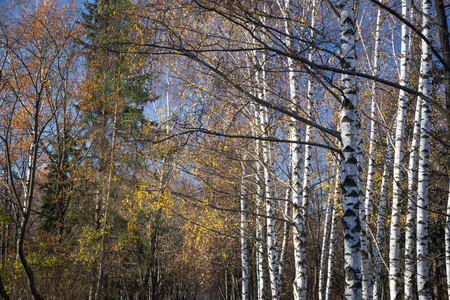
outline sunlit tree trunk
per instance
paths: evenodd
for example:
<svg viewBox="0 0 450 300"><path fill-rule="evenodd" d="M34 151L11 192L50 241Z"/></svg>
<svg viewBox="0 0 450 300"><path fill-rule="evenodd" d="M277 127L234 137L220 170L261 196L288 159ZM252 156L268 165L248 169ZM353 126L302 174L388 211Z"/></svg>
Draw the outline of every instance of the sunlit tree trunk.
<svg viewBox="0 0 450 300"><path fill-rule="evenodd" d="M331 210L331 223L329 243L328 264L327 262L328 268L327 274L326 287L324 297L325 300L332 300L331 296L332 286L333 269L336 256L335 253L336 234L337 220L338 218L336 210L336 204L339 198L339 192L338 183L340 183L340 179L338 167L335 168L337 173L336 178L336 185L333 198L330 204L332 209Z"/></svg>
<svg viewBox="0 0 450 300"><path fill-rule="evenodd" d="M420 122L421 106L421 100L418 96L416 106L415 113L413 134L411 143L409 159L409 164L407 172L408 180L408 198L405 228L405 259L404 286L405 300L411 300L415 299L416 290L416 282L415 278L416 272L416 257L415 248L416 240L415 230L417 198L417 155L419 143ZM410 9L410 20L413 21L414 9ZM410 50L412 47L412 38L410 38ZM421 78L419 78L419 86L421 86Z"/></svg>
<svg viewBox="0 0 450 300"><path fill-rule="evenodd" d="M367 177L365 195L362 195L364 185L363 181L362 154L362 140L360 140L360 145L358 148L358 160L360 172L360 196L361 232L362 277L362 291L364 299L373 299L373 277L370 271L370 264L369 249L370 235L369 228L371 219L373 195L375 168L374 170L374 165L376 134L376 104L378 96L377 89L377 82L373 81L371 89L370 123L369 146ZM371 67L373 76L378 76L379 70L379 64L381 32L382 22L382 9L378 6L375 33L375 40L373 62Z"/></svg>
<svg viewBox="0 0 450 300"><path fill-rule="evenodd" d="M373 192L375 169L374 168L374 161L375 153L374 149L376 138L376 101L378 96L377 93L377 83L374 81L371 88L371 93L370 126L369 149L367 178L365 196L365 202L366 218L369 223L372 210L372 206ZM378 62L380 53L381 29L382 25L382 9L378 6L377 15L377 21L375 32L375 38L374 55L372 67L372 73L374 76L378 76L379 70L379 66Z"/></svg>
<svg viewBox="0 0 450 300"><path fill-rule="evenodd" d="M404 130L406 119L406 113L407 93L400 89L399 94L395 139L394 157L393 184L393 195L390 234L389 263L389 280L390 296L391 300L396 300L401 298L401 281L400 256L400 203L402 191L402 163L404 155ZM401 37L400 81L400 84L407 86L409 77L409 28L406 24L402 24ZM409 0L402 0L402 17L409 21L410 16L409 9Z"/></svg>
<svg viewBox="0 0 450 300"><path fill-rule="evenodd" d="M376 133L376 103L378 95L377 94L377 83L373 81L371 89L370 128L369 145L368 166L365 196L362 200L364 203L364 212L365 218L361 217L362 226L362 238L361 242L362 252L362 269L363 291L363 299L373 299L373 277L370 273L369 248L370 235L369 230L372 208L373 191L375 170L374 165ZM372 73L374 76L378 76L379 70L379 66L378 62L379 58L381 34L382 20L382 9L378 6L375 34L375 38L374 55L372 67ZM364 187L361 184L361 189Z"/></svg>
<svg viewBox="0 0 450 300"><path fill-rule="evenodd" d="M301 254L305 252L300 251L301 246L303 248L301 236L303 236L302 232L306 230L304 222L304 218L302 206L301 187L301 179L300 172L301 174L300 159L300 148L299 144L294 144L295 146L292 156L292 163L293 167L292 180L293 187L292 188L293 210L293 231L294 253L295 266L294 291L294 298L299 299L303 289L306 289L306 258ZM300 139L298 131L295 136L296 140Z"/></svg>
<svg viewBox="0 0 450 300"><path fill-rule="evenodd" d="M423 300L430 299L429 277L428 264L428 198L428 180L430 141L431 115L431 108L428 102L424 98L422 100L419 156L417 204L417 286L419 299ZM422 49L420 73L422 84L419 88L426 97L432 97L432 55L428 44L422 40ZM431 28L432 24L430 19L432 11L432 4L431 0L422 0L422 10L423 14L422 21L422 32L424 36L431 40L432 36Z"/></svg>
<svg viewBox="0 0 450 300"><path fill-rule="evenodd" d="M370 273L369 248L369 230L372 208L373 191L375 170L374 167L374 161L375 153L374 149L376 137L376 112L377 90L377 84L374 80L372 84L371 93L371 111L370 116L371 120L370 125L369 148L368 168L367 175L367 181L366 185L365 196L362 200L364 203L364 217L361 217L362 226L362 238L361 242L362 252L362 270L363 292L363 299L373 299L373 277ZM378 76L379 68L378 63L380 47L382 20L382 11L380 7L378 7L375 34L375 38L374 55L372 69L373 76ZM360 187L362 190L363 186Z"/></svg>
<svg viewBox="0 0 450 300"><path fill-rule="evenodd" d="M306 299L307 285L306 250L306 222L307 206L309 195L309 182L311 163L311 146L307 144L311 141L312 131L312 127L308 125L306 127L304 152L303 175L303 181L301 184L300 169L300 150L298 145L295 146L292 164L293 164L293 184L294 220L294 240L295 274L293 287L294 299ZM296 91L298 83L296 81L292 59L288 57L289 76L291 96L291 100L294 106L297 105L298 92ZM313 94L311 78L308 78L307 87L307 110L308 118L312 120L312 102ZM286 22L288 41L288 47L292 48L292 42L289 37L292 35L288 22ZM311 20L311 28L314 28L316 14L312 13ZM290 11L291 2L286 0L286 12ZM300 136L299 128L296 128L296 141L300 140ZM313 56L311 49L308 52L308 59L312 62ZM314 34L312 29L309 37L313 40ZM287 20L290 14L286 13L285 17ZM312 7L315 7L315 1L312 1ZM298 109L295 106L295 111Z"/></svg>
<svg viewBox="0 0 450 300"><path fill-rule="evenodd" d="M248 235L247 224L247 199L248 195L246 185L246 179L247 175L246 166L247 157L245 154L242 166L242 172L241 193L240 197L241 217L240 223L241 246L241 253L242 275L242 288L241 292L242 300L250 300L249 287L249 272L248 249L247 240L246 236Z"/></svg>
<svg viewBox="0 0 450 300"><path fill-rule="evenodd" d="M264 179L265 195L267 219L267 245L269 269L269 273L272 296L272 299L280 299L279 282L279 245L277 227L277 222L274 217L276 212L275 209L275 200L271 192L272 186L272 180L270 172L270 150L268 144L264 142L263 149L263 165ZM267 112L264 111L261 117L266 118ZM266 125L267 120L266 119L264 125Z"/></svg>
<svg viewBox="0 0 450 300"><path fill-rule="evenodd" d="M256 153L258 161L256 163L256 172L255 176L256 188L256 257L257 291L258 300L262 300L266 299L266 280L267 274L265 262L266 251L265 244L265 233L264 218L261 216L264 215L264 190L262 177L263 175L263 168L262 164L260 160L261 156L261 143L258 141L256 141ZM255 118L259 118L259 115L258 108L255 109L256 114ZM259 124L259 119L255 121Z"/></svg>
<svg viewBox="0 0 450 300"><path fill-rule="evenodd" d="M380 196L378 213L377 226L377 231L375 240L374 255L374 287L373 296L374 300L380 300L383 298L382 291L381 273L383 260L382 254L383 246L383 242L385 235L385 227L386 213L387 197L390 174L391 167L392 161L392 153L393 149L392 144L387 136L387 143L388 145L386 154L386 158L384 164L382 182L380 190Z"/></svg>
<svg viewBox="0 0 450 300"><path fill-rule="evenodd" d="M343 218L344 234L344 255L345 299L362 299L361 265L360 234L359 201L359 181L357 161L357 129L358 117L357 113L358 101L356 78L354 75L343 74L341 78L342 82L343 94L340 119L341 129L341 144L343 154L342 165ZM356 30L355 21L354 1L348 0L342 2L340 15L341 29L341 64L344 71L355 71L356 62L355 43Z"/></svg>
<svg viewBox="0 0 450 300"><path fill-rule="evenodd" d="M282 244L280 254L279 276L280 280L280 291L282 291L284 279L284 274L287 252L289 244L288 243L290 236L290 221L292 197L291 180L289 180L289 186L286 191L286 197L285 195L286 200L284 208L283 219L287 220L283 223L282 236Z"/></svg>
<svg viewBox="0 0 450 300"><path fill-rule="evenodd" d="M256 255L255 259L256 273L256 285L257 291L256 295L258 300L266 300L266 280L267 276L266 261L265 227L264 208L264 185L263 176L262 153L262 144L260 140L256 140L255 142L256 172L254 176L255 178L256 191L255 195L256 199L256 208L255 241ZM260 98L263 97L260 65L257 52L253 51L250 57L250 65L255 68L255 77L256 85L254 89L255 94ZM252 104L253 119L251 121L252 134L256 136L260 135L261 126L260 107L256 104Z"/></svg>
<svg viewBox="0 0 450 300"><path fill-rule="evenodd" d="M292 172L291 178L292 188L293 216L293 232L294 250L295 274L293 288L294 299L305 299L306 295L306 268L305 247L306 227L304 223L305 219L304 213L305 213L302 191L302 185L300 173L301 163L300 145L293 142L290 146L290 161ZM299 96L298 89L298 76L295 72L294 61L290 56L287 59L289 73L288 74L290 99L292 110L297 112L298 100ZM290 15L292 3L291 0L285 0L284 2L278 1L278 3L285 19L286 46L289 50L294 52L295 46L291 38L292 34L290 19ZM300 141L300 132L295 119L291 118L290 122L289 135L291 141ZM311 85L309 81L308 87Z"/></svg>
<svg viewBox="0 0 450 300"><path fill-rule="evenodd" d="M330 189L330 193L327 205L325 220L324 228L324 232L322 240L322 244L320 264L319 277L319 299L322 300L325 298L326 284L326 272L328 259L330 242L333 243L335 242L330 240L331 239L332 215L334 211L334 197L335 199L334 191ZM339 176L336 176L335 183L335 191L338 187Z"/></svg>
<svg viewBox="0 0 450 300"><path fill-rule="evenodd" d="M420 98L417 98L417 101L415 113L414 126L412 140L410 150L408 174L408 198L405 229L405 265L404 278L405 300L415 299L415 289L416 259L415 246L416 242L415 229L417 198L417 155L419 143L420 126L421 110L422 102ZM422 84L420 79L419 81L419 86Z"/></svg>
<svg viewBox="0 0 450 300"><path fill-rule="evenodd" d="M271 166L270 149L270 144L267 142L262 142L262 157L264 180L264 194L266 206L266 210L267 218L266 222L267 234L267 245L268 267L272 299L280 299L279 268L279 245L277 227L277 221L275 217L276 212L276 208L274 196L272 194L272 177L270 173ZM260 106L260 129L263 137L269 137L269 129L268 108ZM266 67L264 63L267 58L265 52L262 57L261 80L261 84L263 95L263 99L267 101L267 90Z"/></svg>
<svg viewBox="0 0 450 300"><path fill-rule="evenodd" d="M362 291L363 299L372 299L372 289L369 260L368 239L367 230L366 209L364 193L363 189L364 185L363 166L363 153L362 146L363 142L361 134L361 124L362 123L358 122L357 129L358 140L357 153L358 166L359 200L359 208L361 228L361 267L362 287Z"/></svg>

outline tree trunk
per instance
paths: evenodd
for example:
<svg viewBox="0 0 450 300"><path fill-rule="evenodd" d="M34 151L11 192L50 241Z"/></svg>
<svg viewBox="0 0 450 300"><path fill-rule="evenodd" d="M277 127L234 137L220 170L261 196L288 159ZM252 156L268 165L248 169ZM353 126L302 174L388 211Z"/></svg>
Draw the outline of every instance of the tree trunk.
<svg viewBox="0 0 450 300"><path fill-rule="evenodd" d="M381 274L383 259L383 242L385 234L385 224L387 199L388 189L392 159L392 152L393 148L389 136L387 138L387 144L388 144L384 166L382 181L380 192L380 197L378 214L377 227L377 231L375 240L374 261L374 300L379 300L383 299L383 290L382 283Z"/></svg>
<svg viewBox="0 0 450 300"><path fill-rule="evenodd" d="M422 99L421 127L420 132L419 165L418 171L417 216L417 287L420 300L430 299L430 288L428 260L428 190L429 149L431 122L431 108L428 102ZM420 76L422 79L422 86L419 88L426 97L432 97L432 69L431 52L427 43L422 41L421 69ZM431 16L432 10L432 5L431 0L423 0L422 5L422 10L424 14L422 20L422 24L423 28L422 32L430 41L432 37L431 22L427 16Z"/></svg>
<svg viewBox="0 0 450 300"><path fill-rule="evenodd" d="M375 80L372 84L371 93L370 133L369 142L369 151L367 177L365 195L363 199L364 203L365 213L364 223L366 228L362 229L362 234L364 234L365 241L362 241L362 253L367 253L366 258L362 260L363 271L362 275L363 285L363 298L369 300L373 299L373 283L374 285L373 277L370 273L369 256L369 247L370 237L369 229L371 219L373 196L374 177L375 173L374 165L376 132L376 102L378 97L377 92L377 84ZM382 9L378 6L377 13L377 17L375 33L375 38L374 55L372 69L372 73L374 76L378 76L379 70L379 64L378 64L380 49L381 32L382 22ZM361 189L364 187L361 184Z"/></svg>
<svg viewBox="0 0 450 300"><path fill-rule="evenodd" d="M337 219L336 204L338 200L339 192L337 185L340 180L339 171L337 166L335 171L337 172L336 179L336 186L333 198L330 204L332 209L331 210L331 215L332 215L331 219L330 238L329 237L330 242L329 246L328 263L328 267L326 285L324 300L331 300L332 283L333 271L333 267L335 260L335 252L334 250L336 241L335 240L337 223Z"/></svg>
<svg viewBox="0 0 450 300"><path fill-rule="evenodd" d="M341 78L343 94L340 120L341 126L341 144L343 156L342 165L343 216L344 236L344 263L345 285L345 299L362 299L361 262L360 237L359 198L357 155L357 128L358 118L357 113L358 101L356 79L354 75L343 74ZM347 0L342 3L340 19L341 25L341 65L344 70L354 72L356 64L355 45L356 30L355 21L355 8L353 0Z"/></svg>
<svg viewBox="0 0 450 300"><path fill-rule="evenodd" d="M291 192L291 181L290 185L287 189L286 194L286 202L284 208L284 212L283 219L287 220L283 223L282 236L283 236L282 240L282 244L280 254L279 279L280 277L280 291L283 291L284 274L286 258L287 254L288 244L290 229L290 223L289 221L291 213L291 197L292 199Z"/></svg>
<svg viewBox="0 0 450 300"><path fill-rule="evenodd" d="M260 153L261 143L258 141L256 141L257 157L258 159L256 169L255 179L256 183L256 271L257 294L258 300L266 300L266 280L267 274L265 262L265 233L264 218L261 216L264 215L263 202L264 204L263 187L263 182L262 178L263 174L261 161L259 161L261 157Z"/></svg>
<svg viewBox="0 0 450 300"><path fill-rule="evenodd" d="M397 115L395 139L394 157L393 184L393 196L390 233L389 268L389 276L390 300L397 300L401 298L401 286L400 251L399 252L400 238L400 224L401 208L400 203L402 191L402 164L404 153L404 130L406 119L406 113L407 93L400 89L399 95ZM400 84L408 87L409 71L409 38L410 40L409 28L406 24L402 24L401 41L400 76ZM409 21L410 16L409 9L409 0L402 0L402 17Z"/></svg>
<svg viewBox="0 0 450 300"><path fill-rule="evenodd" d="M373 164L374 166L374 159L375 153L374 149L376 137L376 101L378 96L377 93L377 84L375 80L372 84L371 94L370 132L369 145L368 166L365 197L365 202L366 218L368 223L370 223L370 218L372 210L372 205L373 191L375 170ZM372 73L374 76L378 76L379 70L378 60L379 58L381 35L382 19L382 9L378 6L377 13L377 22L376 26L375 35L374 58L372 68Z"/></svg>
<svg viewBox="0 0 450 300"><path fill-rule="evenodd" d="M249 300L249 270L248 251L247 240L246 235L248 235L247 224L247 197L248 197L246 185L246 176L247 178L246 166L247 156L244 156L244 159L242 163L242 175L240 203L241 205L241 223L240 227L241 241L241 253L242 275L242 300Z"/></svg>
<svg viewBox="0 0 450 300"><path fill-rule="evenodd" d="M361 228L360 232L361 234L361 264L362 286L362 291L363 299L372 299L372 289L369 260L369 252L368 250L369 246L368 244L369 242L367 233L366 206L363 188L364 184L363 171L363 155L362 144L361 127L360 122L358 122L357 129L358 140L357 153L358 166L359 200L359 208Z"/></svg>
<svg viewBox="0 0 450 300"><path fill-rule="evenodd" d="M421 111L421 99L417 97L417 101L415 114L413 134L410 151L408 174L408 198L405 229L405 267L404 278L405 300L411 300L415 299L415 286L416 265L415 244L416 242L415 229L417 198L417 158L419 139ZM419 82L419 87L421 84L421 79Z"/></svg>
<svg viewBox="0 0 450 300"><path fill-rule="evenodd" d="M328 200L325 219L324 230L321 254L319 274L319 300L325 299L326 283L326 278L325 278L327 266L329 251L329 246L331 237L330 231L332 226L331 221L332 223L332 215L334 208L334 191L330 191L329 199ZM335 183L335 191L338 187L339 176L336 176ZM333 243L335 241L331 241Z"/></svg>

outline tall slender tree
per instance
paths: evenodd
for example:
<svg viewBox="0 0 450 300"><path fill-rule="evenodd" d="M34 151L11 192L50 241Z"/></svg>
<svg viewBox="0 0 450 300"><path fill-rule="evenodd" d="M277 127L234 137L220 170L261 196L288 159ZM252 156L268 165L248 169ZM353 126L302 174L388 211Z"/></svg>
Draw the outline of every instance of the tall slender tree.
<svg viewBox="0 0 450 300"><path fill-rule="evenodd" d="M393 182L393 196L390 231L389 269L389 282L390 296L392 300L401 298L401 294L400 284L401 276L399 245L400 237L400 203L402 192L402 164L404 153L404 136L406 117L407 105L407 94L404 90L400 90L398 104L395 137ZM402 23L401 44L400 73L400 84L408 86L410 56L409 51L409 38L410 40L409 28L406 24ZM410 15L409 11L410 7L409 1L402 1L402 16L405 20L409 20Z"/></svg>
<svg viewBox="0 0 450 300"><path fill-rule="evenodd" d="M430 141L431 119L431 108L429 103L423 99L422 105L420 128L419 166L418 171L417 210L417 285L419 300L430 299L430 287L428 261L428 197L429 165ZM432 94L432 70L431 51L429 45L424 41L422 41L421 65L420 68L421 86L419 88L426 97L431 98ZM423 14L422 21L422 33L429 41L432 37L431 23L432 9L432 4L431 0L422 0L422 7Z"/></svg>
<svg viewBox="0 0 450 300"><path fill-rule="evenodd" d="M358 97L356 79L355 75L343 74L341 77L343 93L341 104L340 124L341 128L342 170L343 208L344 244L345 299L362 299L360 236L359 199L359 181L357 161L357 123L359 122L357 113L358 101ZM354 1L342 1L340 14L341 30L341 64L343 69L354 73L356 66L355 39L356 35L355 16L355 11L356 7Z"/></svg>

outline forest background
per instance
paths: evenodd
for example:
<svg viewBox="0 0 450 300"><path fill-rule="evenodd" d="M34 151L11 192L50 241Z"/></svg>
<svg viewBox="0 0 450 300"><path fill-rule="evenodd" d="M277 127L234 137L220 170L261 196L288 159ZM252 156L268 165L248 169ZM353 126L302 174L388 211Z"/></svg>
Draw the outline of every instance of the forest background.
<svg viewBox="0 0 450 300"><path fill-rule="evenodd" d="M4 299L416 299L450 299L450 49L448 24L450 5L442 0L338 0L250 0L238 1L180 0L176 1L94 0L80 4L76 1L1 1L0 6L0 296Z"/></svg>

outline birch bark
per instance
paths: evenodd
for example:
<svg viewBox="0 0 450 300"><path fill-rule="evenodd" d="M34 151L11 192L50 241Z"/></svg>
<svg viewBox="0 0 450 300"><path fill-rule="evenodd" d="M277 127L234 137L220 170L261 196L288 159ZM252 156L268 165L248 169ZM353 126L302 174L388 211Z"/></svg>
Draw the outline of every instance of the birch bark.
<svg viewBox="0 0 450 300"><path fill-rule="evenodd" d="M393 182L393 195L391 221L390 234L389 259L389 280L390 296L391 300L396 300L401 298L401 288L400 290L401 279L400 260L399 262L400 253L399 249L400 241L400 200L402 192L402 162L404 154L404 130L406 119L406 113L407 93L400 89L399 95L395 137ZM409 71L409 28L406 24L402 24L401 35L402 36L401 45L400 74L400 84L408 87ZM410 16L409 9L409 0L402 0L402 17L409 21Z"/></svg>
<svg viewBox="0 0 450 300"><path fill-rule="evenodd" d="M372 94L371 101L371 112L370 116L371 120L370 124L369 153L367 177L365 196L362 200L364 202L365 216L361 218L362 220L362 242L361 240L363 258L362 265L363 295L364 299L373 299L373 279L370 273L369 250L369 234L367 226L369 227L372 208L373 195L374 177L375 173L374 166L374 157L375 155L374 150L376 135L375 137L376 121L376 110L377 88L377 84L374 80L372 84L371 93ZM382 11L380 7L377 8L377 17L375 33L375 39L374 56L372 68L372 72L374 76L378 76L379 70L378 62L380 49L382 19Z"/></svg>
<svg viewBox="0 0 450 300"><path fill-rule="evenodd" d="M431 124L431 108L428 102L422 99L422 104L420 138L419 156L417 202L417 285L419 300L430 299L428 260L428 215L427 211L428 205L428 182L430 130ZM426 97L432 97L432 65L431 52L427 43L422 41L421 69L420 74L422 81L422 86L419 88ZM422 21L422 34L430 40L432 37L430 16L432 12L432 4L431 0L422 0L422 10L423 14Z"/></svg>
<svg viewBox="0 0 450 300"><path fill-rule="evenodd" d="M266 207L267 221L266 220L267 228L267 245L269 269L269 274L272 299L280 299L279 280L279 245L277 227L277 221L275 217L275 200L271 193L272 183L272 178L270 172L271 159L270 158L270 146L268 142L263 142L262 145L263 172L264 176L264 190ZM265 107L260 107L260 120L262 136L266 138L269 137L268 130L269 132L268 109ZM267 101L267 87L265 66L263 63L261 74L262 75L263 99ZM265 62L266 58L264 53L263 58L263 62Z"/></svg>
<svg viewBox="0 0 450 300"><path fill-rule="evenodd" d="M248 234L247 223L247 199L248 195L246 185L246 179L247 175L246 166L247 157L245 154L243 163L241 164L242 168L241 197L240 201L241 211L240 229L241 241L241 252L242 274L242 300L250 300L249 287L249 269L248 252L248 248L246 236Z"/></svg>
<svg viewBox="0 0 450 300"><path fill-rule="evenodd" d="M404 286L405 300L411 300L415 299L415 292L417 291L415 282L416 270L416 258L415 249L416 239L415 230L417 198L417 155L419 144L421 105L421 99L417 97L415 112L413 133L410 150L409 163L407 172L408 180L408 198L405 228L405 259ZM410 21L412 22L414 18L414 9L410 9ZM419 75L419 88L422 84L421 79ZM412 47L412 38L410 38L410 50Z"/></svg>
<svg viewBox="0 0 450 300"><path fill-rule="evenodd" d="M357 112L358 100L356 78L354 75L342 74L342 79L343 95L340 120L341 120L341 144L343 154L342 165L343 216L344 236L344 263L345 285L345 299L362 299L360 232L359 205L359 193L357 157L357 125L358 119ZM351 72L355 71L356 60L355 49L355 8L353 0L347 0L342 2L340 15L341 27L341 64L343 69Z"/></svg>
<svg viewBox="0 0 450 300"><path fill-rule="evenodd" d="M291 179L289 185L286 192L286 202L284 207L284 211L283 218L286 220L283 225L282 235L283 235L282 239L282 243L280 255L279 272L280 284L279 288L281 292L283 287L284 272L288 246L290 227L290 221L289 221L291 213L292 194L291 185Z"/></svg>
<svg viewBox="0 0 450 300"><path fill-rule="evenodd" d="M255 145L257 158L255 179L256 187L256 249L256 266L257 288L257 296L258 300L266 300L266 282L267 272L265 262L265 256L266 252L265 241L264 218L261 216L264 215L264 210L263 206L264 202L264 190L262 177L263 175L263 171L261 149L261 143L258 139ZM254 119L253 134L258 135L260 130L260 120L261 122L259 107L254 104ZM260 86L261 86L259 72L259 63L255 53L253 59L257 70L255 75L257 82L257 88L256 86L258 97L262 97L262 92Z"/></svg>
<svg viewBox="0 0 450 300"><path fill-rule="evenodd" d="M263 182L261 178L262 174L262 165L258 160L257 165L257 173L255 174L256 180L256 215L257 213L256 222L256 252L257 294L258 300L266 300L266 282L267 272L265 262L265 257L266 249L264 239L265 241L264 218L260 216L264 215L263 205L264 201L263 190ZM259 158L259 141L258 144L258 156Z"/></svg>
<svg viewBox="0 0 450 300"><path fill-rule="evenodd" d="M332 218L331 218L330 241L329 246L328 261L328 265L326 285L324 300L331 300L332 279L333 275L333 267L335 259L335 247L337 220L336 204L338 200L339 194L339 190L337 185L340 181L340 175L338 171L338 167L335 168L337 173L336 178L336 187L334 192L334 196L331 205L332 208L331 212Z"/></svg>
<svg viewBox="0 0 450 300"><path fill-rule="evenodd" d="M404 280L405 300L415 299L414 290L415 292L415 284L416 264L415 245L416 241L415 230L417 195L417 155L419 143L420 124L422 100L418 97L415 112L414 126L409 159L408 178L408 198L405 230L405 263ZM419 81L419 86L422 84L420 79Z"/></svg>
<svg viewBox="0 0 450 300"><path fill-rule="evenodd" d="M375 81L372 83L371 94L372 94L371 101L371 111L370 116L371 120L370 125L369 152L368 163L367 180L366 185L365 200L366 218L369 223L372 209L373 190L375 170L374 169L374 148L376 137L376 110L377 88L377 84ZM375 35L374 58L373 57L372 74L377 77L379 72L379 67L378 63L379 57L381 36L382 16L382 9L378 6L377 13L377 17Z"/></svg>
<svg viewBox="0 0 450 300"><path fill-rule="evenodd" d="M363 166L362 168L363 160L362 146L361 125L358 121L357 130L358 139L357 154L358 167L359 199L359 208L361 228L361 265L362 287L362 291L363 299L372 299L373 294L371 281L369 260L368 243L366 211L365 199L363 189L364 184L363 171Z"/></svg>
<svg viewBox="0 0 450 300"><path fill-rule="evenodd" d="M391 167L392 161L392 149L393 151L392 143L388 140L388 146L386 154L386 158L384 164L382 182L380 192L380 196L377 225L377 229L375 245L374 258L374 292L374 300L379 300L383 298L382 291L381 271L383 259L382 257L383 253L381 251L383 248L383 242L385 234L385 225L386 213L387 197L390 174Z"/></svg>
<svg viewBox="0 0 450 300"><path fill-rule="evenodd" d="M309 200L309 183L311 171L311 145L307 144L310 143L312 138L312 128L310 125L306 125L304 153L303 174L302 194L300 199L298 199L303 220L303 231L297 233L300 242L298 250L298 254L301 259L300 262L300 269L296 270L296 279L294 283L295 288L294 291L294 298L301 300L306 299L307 291L307 277L306 254L306 243L307 215L308 211L307 208ZM312 111L313 91L312 81L310 77L308 77L307 88L307 113L309 121L313 119ZM312 43L314 39L315 15L313 10L311 18L311 26L310 37ZM309 61L313 61L313 54L312 49L309 49L308 56ZM315 7L316 0L312 0L312 7Z"/></svg>
<svg viewBox="0 0 450 300"><path fill-rule="evenodd" d="M291 178L292 184L293 218L293 234L294 248L295 274L293 288L294 299L305 299L306 295L307 282L305 249L306 231L304 202L303 198L301 176L301 157L299 144L291 143L290 148L292 172ZM294 61L290 56L287 59L289 73L288 74L290 98L292 110L296 112L298 104L298 81L294 66ZM285 0L284 2L278 1L279 6L285 20L286 46L289 50L294 51L295 47L291 38L292 34L291 23L289 22L292 2L291 0ZM296 124L298 122L293 118L290 119L290 139L294 141L300 141L300 131ZM308 82L308 90L309 92L310 82ZM305 165L305 176L307 171Z"/></svg>
<svg viewBox="0 0 450 300"><path fill-rule="evenodd" d="M327 206L325 220L324 228L324 232L322 240L322 245L320 266L319 275L319 300L325 299L326 285L326 277L325 279L326 272L329 253L330 244L335 242L331 240L332 220L332 215L334 212L334 204L335 192L338 188L339 178L337 174L335 181L334 191L331 191Z"/></svg>

